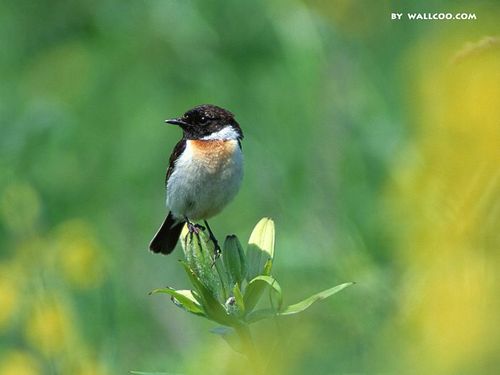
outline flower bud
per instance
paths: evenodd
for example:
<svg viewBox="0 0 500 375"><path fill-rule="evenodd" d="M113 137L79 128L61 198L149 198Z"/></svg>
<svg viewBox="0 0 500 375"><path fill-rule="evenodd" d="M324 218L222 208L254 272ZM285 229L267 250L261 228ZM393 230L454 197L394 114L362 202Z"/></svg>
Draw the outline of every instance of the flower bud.
<svg viewBox="0 0 500 375"><path fill-rule="evenodd" d="M242 247L238 239L235 235L228 235L224 243L222 255L225 268L229 276L231 285L237 284L240 285L246 276L247 269L246 264L246 258Z"/></svg>

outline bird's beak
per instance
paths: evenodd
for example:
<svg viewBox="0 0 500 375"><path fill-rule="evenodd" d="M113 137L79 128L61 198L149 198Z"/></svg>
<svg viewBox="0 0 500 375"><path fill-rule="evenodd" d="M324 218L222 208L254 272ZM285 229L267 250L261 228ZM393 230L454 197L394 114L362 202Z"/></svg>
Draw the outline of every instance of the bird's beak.
<svg viewBox="0 0 500 375"><path fill-rule="evenodd" d="M164 121L166 123L174 125L183 126L189 125L186 122L180 119L168 119Z"/></svg>

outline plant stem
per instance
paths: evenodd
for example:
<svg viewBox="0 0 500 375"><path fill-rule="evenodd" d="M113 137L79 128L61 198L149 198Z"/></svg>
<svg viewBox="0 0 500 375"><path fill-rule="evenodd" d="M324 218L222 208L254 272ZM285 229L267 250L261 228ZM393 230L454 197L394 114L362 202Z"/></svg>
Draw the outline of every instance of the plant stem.
<svg viewBox="0 0 500 375"><path fill-rule="evenodd" d="M241 340L243 351L246 355L250 363L251 369L251 374L263 374L262 363L256 348L248 324L241 324L234 327L236 332Z"/></svg>

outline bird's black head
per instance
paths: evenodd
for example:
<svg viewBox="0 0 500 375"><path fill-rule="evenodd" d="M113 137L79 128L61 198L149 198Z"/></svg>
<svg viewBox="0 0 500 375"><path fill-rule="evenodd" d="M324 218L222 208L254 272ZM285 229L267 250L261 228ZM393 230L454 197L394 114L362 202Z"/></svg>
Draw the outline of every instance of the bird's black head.
<svg viewBox="0 0 500 375"><path fill-rule="evenodd" d="M239 140L243 138L243 134L239 125L234 118L234 115L229 111L217 106L209 104L204 104L195 107L185 112L183 116L179 118L166 120L166 123L180 126L183 130L185 138L190 139L219 140L225 140L232 139Z"/></svg>

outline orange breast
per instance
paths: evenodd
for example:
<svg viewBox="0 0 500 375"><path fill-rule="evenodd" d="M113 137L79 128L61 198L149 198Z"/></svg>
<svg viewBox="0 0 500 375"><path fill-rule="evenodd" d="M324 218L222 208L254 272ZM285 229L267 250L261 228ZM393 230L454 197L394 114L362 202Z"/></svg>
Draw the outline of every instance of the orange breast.
<svg viewBox="0 0 500 375"><path fill-rule="evenodd" d="M187 142L193 153L194 158L212 172L216 172L226 167L227 165L232 163L232 159L239 143L235 140L188 140Z"/></svg>

